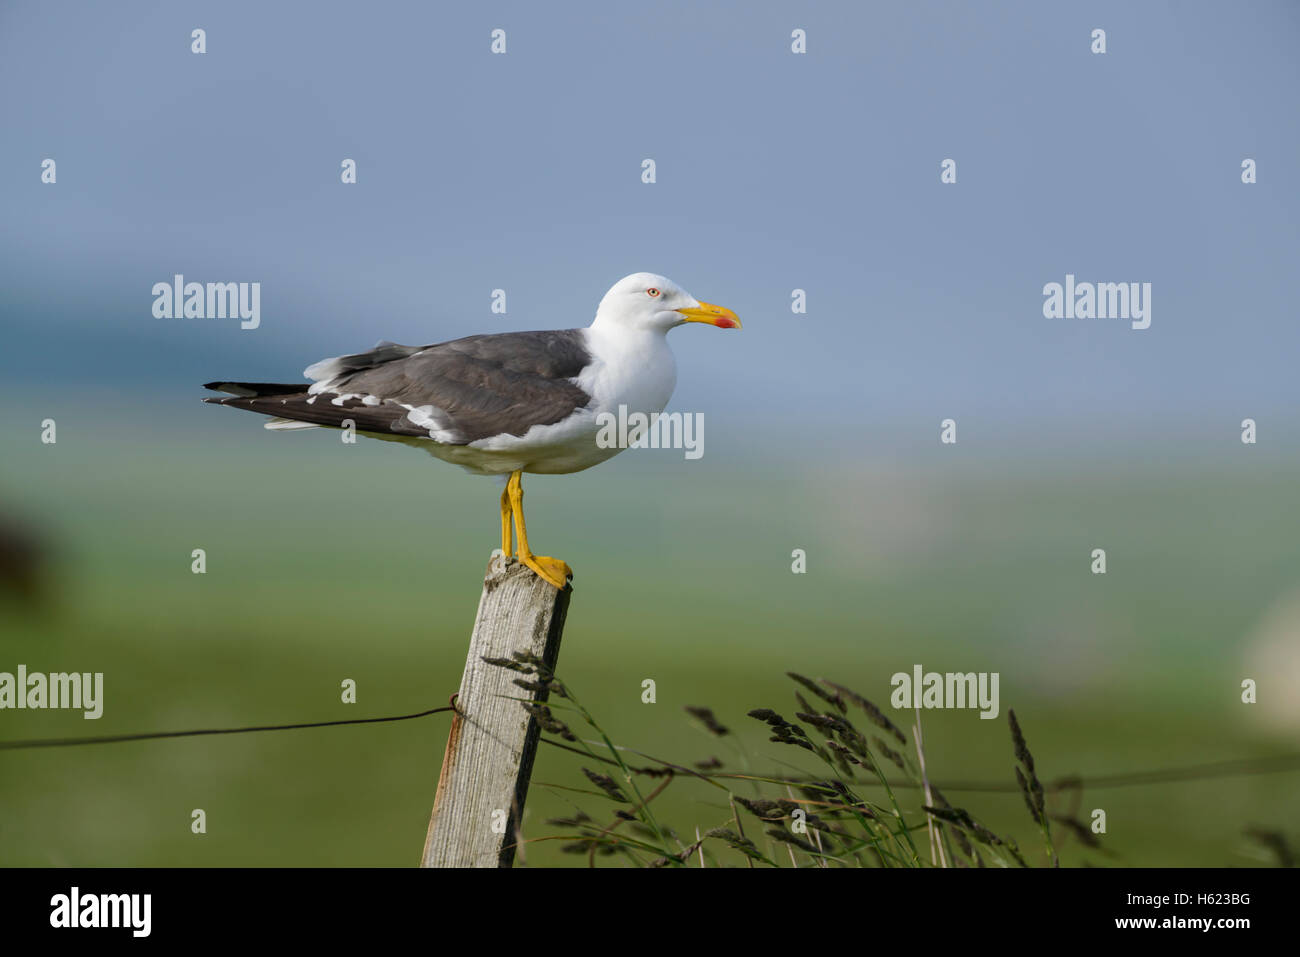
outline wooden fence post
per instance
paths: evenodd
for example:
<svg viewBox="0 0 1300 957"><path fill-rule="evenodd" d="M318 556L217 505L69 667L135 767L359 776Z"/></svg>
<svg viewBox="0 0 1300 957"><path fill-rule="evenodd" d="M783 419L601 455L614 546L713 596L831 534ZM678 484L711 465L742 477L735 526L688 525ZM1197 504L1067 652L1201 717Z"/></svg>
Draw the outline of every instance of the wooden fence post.
<svg viewBox="0 0 1300 957"><path fill-rule="evenodd" d="M513 862L519 827L541 729L516 698L546 701L546 692L534 693L512 683L521 674L484 663L483 657L508 658L516 651L527 650L555 668L572 586L558 591L515 560L505 563L495 554L486 575L456 705L460 713L453 714L422 859L422 867L510 867Z"/></svg>

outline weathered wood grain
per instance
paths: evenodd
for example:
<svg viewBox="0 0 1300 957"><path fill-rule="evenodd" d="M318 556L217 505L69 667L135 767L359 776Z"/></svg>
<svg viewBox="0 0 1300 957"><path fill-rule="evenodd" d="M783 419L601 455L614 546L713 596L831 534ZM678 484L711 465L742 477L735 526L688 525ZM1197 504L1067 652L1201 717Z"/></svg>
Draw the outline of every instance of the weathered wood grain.
<svg viewBox="0 0 1300 957"><path fill-rule="evenodd" d="M507 565L495 556L488 567L456 705L460 712L453 716L422 859L423 867L511 867L515 854L519 821L525 804L540 728L517 699L545 700L547 694L531 692L512 683L520 674L484 663L483 657L509 658L514 651L527 650L555 668L572 587L558 591L512 559Z"/></svg>

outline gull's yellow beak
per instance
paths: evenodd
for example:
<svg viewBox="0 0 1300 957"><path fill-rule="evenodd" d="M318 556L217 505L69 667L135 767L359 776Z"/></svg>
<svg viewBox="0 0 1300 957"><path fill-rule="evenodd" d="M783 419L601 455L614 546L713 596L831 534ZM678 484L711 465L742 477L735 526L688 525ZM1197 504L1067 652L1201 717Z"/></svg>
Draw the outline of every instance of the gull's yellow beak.
<svg viewBox="0 0 1300 957"><path fill-rule="evenodd" d="M701 302L697 308L685 308L675 310L684 316L686 321L708 323L724 329L731 328L742 328L740 320L732 310L713 304Z"/></svg>

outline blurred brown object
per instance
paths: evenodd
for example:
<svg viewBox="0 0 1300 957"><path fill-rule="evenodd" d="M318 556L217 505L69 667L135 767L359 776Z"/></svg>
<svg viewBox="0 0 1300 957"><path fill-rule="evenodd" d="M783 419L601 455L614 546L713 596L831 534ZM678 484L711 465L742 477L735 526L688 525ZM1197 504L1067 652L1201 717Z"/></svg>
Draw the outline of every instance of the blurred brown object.
<svg viewBox="0 0 1300 957"><path fill-rule="evenodd" d="M0 514L0 596L12 598L23 604L34 608L42 605L46 590L46 570L48 550L40 538L31 528L7 515Z"/></svg>

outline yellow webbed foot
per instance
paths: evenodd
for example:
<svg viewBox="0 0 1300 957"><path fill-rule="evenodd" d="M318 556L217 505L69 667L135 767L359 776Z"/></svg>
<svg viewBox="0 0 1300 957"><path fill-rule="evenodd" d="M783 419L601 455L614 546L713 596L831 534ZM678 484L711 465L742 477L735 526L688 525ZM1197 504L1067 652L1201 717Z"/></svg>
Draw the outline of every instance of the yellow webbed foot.
<svg viewBox="0 0 1300 957"><path fill-rule="evenodd" d="M531 555L520 555L518 559L544 580L559 590L563 590L566 585L566 580L572 577L572 569L563 561L552 557Z"/></svg>

